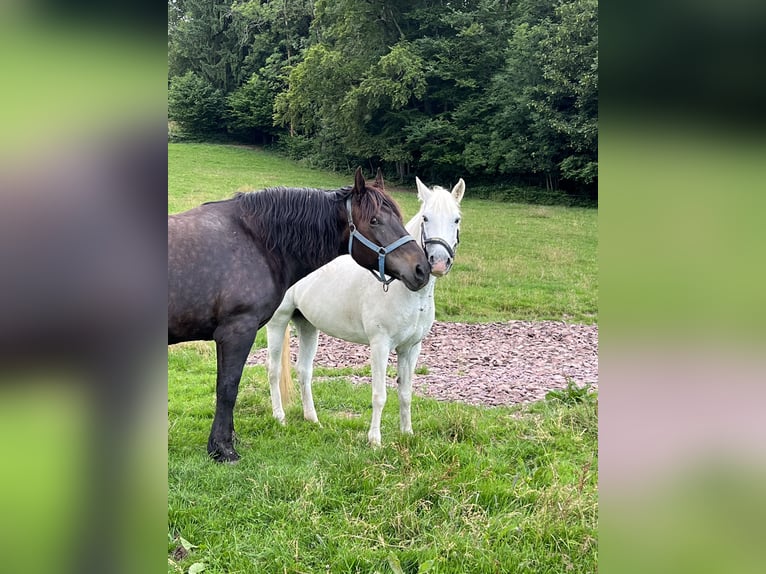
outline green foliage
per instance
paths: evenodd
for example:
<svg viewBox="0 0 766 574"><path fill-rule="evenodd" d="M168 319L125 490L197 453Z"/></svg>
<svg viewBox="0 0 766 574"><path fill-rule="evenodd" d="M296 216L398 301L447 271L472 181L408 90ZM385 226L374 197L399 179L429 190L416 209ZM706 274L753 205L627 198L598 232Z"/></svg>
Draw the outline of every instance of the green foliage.
<svg viewBox="0 0 766 574"><path fill-rule="evenodd" d="M309 0L233 1L233 0L169 2L169 66L171 77L193 70L227 95L226 129L244 141L268 142L280 137L285 148L311 165L343 170L354 164L381 165L404 181L417 174L434 180L468 175L483 181L530 184L551 190L588 191L594 197L597 186L598 13L596 0L531 1L471 0L467 2L383 0Z"/></svg>
<svg viewBox="0 0 766 574"><path fill-rule="evenodd" d="M311 138L297 134L291 137L284 137L279 140L277 147L277 149L286 154L290 159L297 160L306 160L311 154L315 146L315 144Z"/></svg>
<svg viewBox="0 0 766 574"><path fill-rule="evenodd" d="M235 88L243 79L242 75L244 58L239 42L240 35L239 22L232 18L231 8L232 0L185 0L181 2L169 0L168 45L168 77L181 76L190 71L200 76L225 94Z"/></svg>
<svg viewBox="0 0 766 574"><path fill-rule="evenodd" d="M413 53L407 44L399 43L379 59L377 63L371 68L356 90L366 101L366 109L373 109L387 107L391 109L399 109L404 106L414 97L418 99L423 97L426 87L424 72L424 62L418 55ZM353 91L350 97L355 97Z"/></svg>
<svg viewBox="0 0 766 574"><path fill-rule="evenodd" d="M337 112L342 101L346 86L350 84L354 70L344 66L343 55L320 44L311 47L306 50L303 61L292 68L288 79L289 89L277 97L275 104L275 115L282 125L290 124L301 132L310 135L315 134L323 128L325 122L332 121L333 111Z"/></svg>
<svg viewBox="0 0 766 574"><path fill-rule="evenodd" d="M493 78L485 131L474 135L465 155L470 165L500 172L539 174L540 181L547 189L557 189L562 178L586 188L595 186L597 175L597 8L595 0L572 0L560 4L539 19L523 20L513 29L506 64Z"/></svg>
<svg viewBox="0 0 766 574"><path fill-rule="evenodd" d="M557 401L571 405L589 400L594 400L594 396L590 391L591 384L586 384L580 387L570 379L568 379L566 389L550 391L546 395L546 400L551 401Z"/></svg>
<svg viewBox="0 0 766 574"><path fill-rule="evenodd" d="M417 157L417 171L422 174L428 174L429 180L438 177L456 177L461 171L461 159L462 139L459 127L453 122L443 117L434 117L422 116L418 121L414 121L403 130L407 137L409 147L413 148L413 155Z"/></svg>
<svg viewBox="0 0 766 574"><path fill-rule="evenodd" d="M598 63L597 0L573 0L556 6L554 25L547 28L539 45L544 81L544 93L539 100L540 112L552 129L562 140L561 154L565 158L558 164L563 176L586 184L594 183L596 177L598 82L597 67Z"/></svg>
<svg viewBox="0 0 766 574"><path fill-rule="evenodd" d="M501 184L487 185L477 184L479 185L471 185L471 196L478 199L539 205L556 205L572 207L587 207L594 208L598 206L596 200L588 194L568 193L562 190L548 189L526 185L505 185Z"/></svg>
<svg viewBox="0 0 766 574"><path fill-rule="evenodd" d="M426 86L423 61L407 44L399 43L366 70L360 83L351 86L344 95L342 107L348 114L349 122L346 127L345 144L354 155L365 158L370 157L380 158L389 162L409 161L411 156L405 145L401 130L406 124L405 116L398 114L409 102L423 98Z"/></svg>
<svg viewBox="0 0 766 574"><path fill-rule="evenodd" d="M244 141L266 143L275 132L272 119L274 94L270 86L261 76L254 74L248 81L226 97L226 124L229 132Z"/></svg>
<svg viewBox="0 0 766 574"><path fill-rule="evenodd" d="M205 136L213 134L220 130L224 109L224 97L221 91L213 87L211 83L193 72L188 72L182 76L172 78L168 94L168 116L170 120L177 122L186 133L194 135Z"/></svg>

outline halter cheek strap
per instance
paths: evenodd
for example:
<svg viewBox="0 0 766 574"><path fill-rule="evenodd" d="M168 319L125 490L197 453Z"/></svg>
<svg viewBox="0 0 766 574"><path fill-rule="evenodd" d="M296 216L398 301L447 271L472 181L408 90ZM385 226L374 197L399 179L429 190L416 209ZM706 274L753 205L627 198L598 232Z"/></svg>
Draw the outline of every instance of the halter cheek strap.
<svg viewBox="0 0 766 574"><path fill-rule="evenodd" d="M350 232L349 236L348 251L351 255L353 244L355 238L366 247L373 251L378 253L378 271L370 270L373 275L384 285L384 289L387 290L388 286L394 279L393 277L386 279L384 270L385 268L385 256L390 253L402 245L410 241L415 241L413 237L408 234L401 237L392 243L385 247L376 244L361 234L357 229L352 220L351 197L349 196L346 201L346 205L348 217L348 223Z"/></svg>

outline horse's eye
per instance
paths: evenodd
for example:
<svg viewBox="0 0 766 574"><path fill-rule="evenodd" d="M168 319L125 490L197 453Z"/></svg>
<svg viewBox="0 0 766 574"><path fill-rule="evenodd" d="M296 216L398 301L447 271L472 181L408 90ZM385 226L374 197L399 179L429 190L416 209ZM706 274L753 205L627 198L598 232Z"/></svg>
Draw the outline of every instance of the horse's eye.
<svg viewBox="0 0 766 574"><path fill-rule="evenodd" d="M378 224L378 220L377 217L373 217L370 221L371 226L372 225L376 225Z"/></svg>
<svg viewBox="0 0 766 574"><path fill-rule="evenodd" d="M423 220L424 222L428 222L428 217L424 215L423 218Z"/></svg>
<svg viewBox="0 0 766 574"><path fill-rule="evenodd" d="M455 221L456 225L457 224L460 222L460 218L456 218Z"/></svg>

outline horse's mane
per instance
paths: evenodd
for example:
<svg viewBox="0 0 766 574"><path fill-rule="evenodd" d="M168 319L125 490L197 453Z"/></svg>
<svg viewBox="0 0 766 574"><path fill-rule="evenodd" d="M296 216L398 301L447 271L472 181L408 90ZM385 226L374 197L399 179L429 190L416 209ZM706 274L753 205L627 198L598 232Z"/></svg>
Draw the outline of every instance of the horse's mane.
<svg viewBox="0 0 766 574"><path fill-rule="evenodd" d="M340 230L337 224L338 204L343 195L318 189L302 188L272 187L260 191L237 193L233 199L239 206L241 218L250 233L270 251L282 254L289 253L291 258L295 258L313 267L319 267L337 256L340 239Z"/></svg>
<svg viewBox="0 0 766 574"><path fill-rule="evenodd" d="M450 211L454 208L455 203L450 190L438 185L435 185L430 188L433 193L429 204L439 210ZM418 212L407 222L406 227L410 234L419 234L420 227L422 223L422 214L427 204L421 202ZM457 208L457 214L461 213L460 205L458 203Z"/></svg>
<svg viewBox="0 0 766 574"><path fill-rule="evenodd" d="M337 256L341 233L345 223L339 225L338 210L346 206L341 205L351 193L351 186L333 190L326 190L311 188L272 187L259 191L237 193L233 199L239 206L242 219L251 234L273 252L287 253L291 256L314 268L322 266ZM399 208L386 193L374 187L367 187L368 192L362 194L359 209L362 217L369 220L377 213L382 205L386 205L401 219Z"/></svg>

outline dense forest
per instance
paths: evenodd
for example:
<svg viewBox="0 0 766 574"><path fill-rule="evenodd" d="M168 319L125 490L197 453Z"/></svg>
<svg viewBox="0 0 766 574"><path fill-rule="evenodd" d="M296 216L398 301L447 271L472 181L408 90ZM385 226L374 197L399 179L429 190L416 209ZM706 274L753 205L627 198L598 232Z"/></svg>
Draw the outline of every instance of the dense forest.
<svg viewBox="0 0 766 574"><path fill-rule="evenodd" d="M382 166L388 175L409 181L415 174L427 180L453 181L464 176L479 184L511 183L597 196L598 29L597 0L168 0L168 113L183 137L210 139L226 137L243 142L277 145L291 155L320 166L342 170L355 165Z"/></svg>

